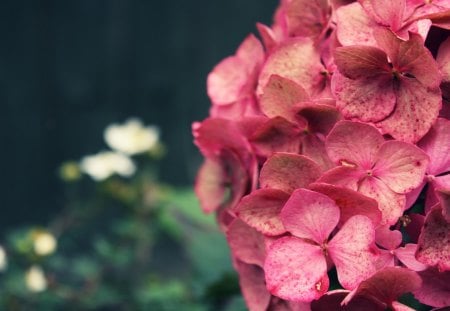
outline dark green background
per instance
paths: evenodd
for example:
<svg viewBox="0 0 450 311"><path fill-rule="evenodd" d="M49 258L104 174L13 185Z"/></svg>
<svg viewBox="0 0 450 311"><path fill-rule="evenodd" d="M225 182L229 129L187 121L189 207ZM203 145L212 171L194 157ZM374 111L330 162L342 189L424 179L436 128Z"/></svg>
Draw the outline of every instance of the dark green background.
<svg viewBox="0 0 450 311"><path fill-rule="evenodd" d="M137 116L145 122L158 125L162 130L162 140L168 145L168 154L161 167L163 181L178 185L187 185L193 182L201 158L192 143L189 124L206 117L209 105L205 92L205 79L207 74L218 61L232 53L248 33L255 32L255 24L258 20L269 24L278 0L189 0L165 1L143 0L17 0L13 1L0 1L0 87L2 148L1 153L1 232L18 224L45 222L51 214L60 210L64 205L63 186L57 176L57 168L63 161L80 159L84 155L94 153L106 148L102 138L103 129L112 122L121 122L131 116Z"/></svg>

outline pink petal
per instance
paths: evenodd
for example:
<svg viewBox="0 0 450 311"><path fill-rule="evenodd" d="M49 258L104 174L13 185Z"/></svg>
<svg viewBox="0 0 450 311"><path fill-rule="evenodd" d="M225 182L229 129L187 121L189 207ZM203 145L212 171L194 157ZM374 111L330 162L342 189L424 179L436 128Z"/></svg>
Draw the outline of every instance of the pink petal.
<svg viewBox="0 0 450 311"><path fill-rule="evenodd" d="M278 41L277 34L269 27L263 24L258 22L256 25L261 38L264 45L266 49L266 51L270 52L277 45Z"/></svg>
<svg viewBox="0 0 450 311"><path fill-rule="evenodd" d="M339 164L346 163L352 163L364 169L371 169L376 157L378 150L384 142L384 139L377 129L369 125L363 123L346 121L339 121L327 137L326 142L326 148L330 159Z"/></svg>
<svg viewBox="0 0 450 311"><path fill-rule="evenodd" d="M355 80L347 78L338 71L335 71L331 81L331 88L336 100L336 106L346 118L353 119L358 119L367 122L377 122L387 117L394 109L396 100L391 76L387 75L379 75L375 77L366 77Z"/></svg>
<svg viewBox="0 0 450 311"><path fill-rule="evenodd" d="M414 145L398 141L386 141L380 148L377 155L377 160L373 170L373 174L384 182L389 188L398 193L406 193L411 191L418 187L422 183L429 160L428 156L421 150Z"/></svg>
<svg viewBox="0 0 450 311"><path fill-rule="evenodd" d="M405 293L411 292L420 288L421 284L422 284L421 279L418 274L405 268L395 267L386 267L376 273L366 280L364 280L352 294L353 297L361 295L367 297L372 297L390 306L398 297ZM351 297L349 296L345 299L344 304L349 301L350 301Z"/></svg>
<svg viewBox="0 0 450 311"><path fill-rule="evenodd" d="M440 46L437 54L436 61L439 67L439 69L442 75L442 82L445 86L443 89L443 96L448 97L450 92L450 38L447 38ZM445 93L444 91L445 88Z"/></svg>
<svg viewBox="0 0 450 311"><path fill-rule="evenodd" d="M302 139L301 150L301 154L315 160L314 161L318 164L322 171L325 171L335 166L333 162L329 158L325 148L325 144L322 138L317 135L311 133L303 136Z"/></svg>
<svg viewBox="0 0 450 311"><path fill-rule="evenodd" d="M304 104L300 105L297 115L302 117L307 120L308 124L307 131L314 133L319 133L327 135L336 123L338 121L342 118L340 114L337 109L333 106L322 104L310 103L312 104Z"/></svg>
<svg viewBox="0 0 450 311"><path fill-rule="evenodd" d="M377 178L373 177L368 177L363 180L360 184L358 191L365 195L374 199L378 202L378 207L382 214L382 219L381 224L388 224L392 225L396 223L401 215L402 216L405 206L406 199L404 195L395 193L382 181Z"/></svg>
<svg viewBox="0 0 450 311"><path fill-rule="evenodd" d="M282 209L280 217L287 231L298 237L314 241L318 244L324 243L338 223L340 214L339 208L332 199L322 194L312 191L304 189L297 189L291 196Z"/></svg>
<svg viewBox="0 0 450 311"><path fill-rule="evenodd" d="M376 230L376 243L387 250L393 250L398 248L402 242L402 233L398 230L391 230L389 229L389 225L385 225L378 227Z"/></svg>
<svg viewBox="0 0 450 311"><path fill-rule="evenodd" d="M418 241L418 248L416 254L416 259L425 264L432 266L437 266L440 271L450 270L450 224L443 218L441 206L437 205L426 216L424 225Z"/></svg>
<svg viewBox="0 0 450 311"><path fill-rule="evenodd" d="M436 192L437 195L439 199L440 203L442 207L442 213L447 222L450 223L450 187L445 188L447 189L438 189Z"/></svg>
<svg viewBox="0 0 450 311"><path fill-rule="evenodd" d="M289 198L289 194L279 190L267 188L254 191L251 194L244 197L235 209L235 212L237 216L250 226L262 233L270 236L282 234L286 232L279 216L282 208Z"/></svg>
<svg viewBox="0 0 450 311"><path fill-rule="evenodd" d="M239 274L239 281L240 287L248 308L252 311L266 311L270 301L271 295L266 288L265 283L264 271L258 266L254 265L247 264L238 260L236 264L236 267Z"/></svg>
<svg viewBox="0 0 450 311"><path fill-rule="evenodd" d="M373 223L375 227L381 222L381 214L376 201L353 190L324 183L313 183L308 188L312 190L326 195L335 201L336 205L338 205L340 209L340 217L338 227L341 227L350 217L357 215L363 215L368 217Z"/></svg>
<svg viewBox="0 0 450 311"><path fill-rule="evenodd" d="M284 237L274 242L268 252L264 267L267 289L274 295L287 300L308 302L318 298L324 294L328 289L329 281L327 274L327 267L325 258L320 247L316 245L309 244L300 239L293 237Z"/></svg>
<svg viewBox="0 0 450 311"><path fill-rule="evenodd" d="M344 299L350 292L346 290L333 290L325 294L317 300L316 300L311 303L311 307L313 311L375 311L384 311L386 308L386 306L372 299L362 296L358 296L353 298L347 305L343 306L341 303Z"/></svg>
<svg viewBox="0 0 450 311"><path fill-rule="evenodd" d="M206 159L200 168L197 175L195 186L195 193L199 199L201 208L205 213L209 213L218 209L224 202L226 198L226 182L228 178L221 163L215 160Z"/></svg>
<svg viewBox="0 0 450 311"><path fill-rule="evenodd" d="M360 45L354 46L338 47L335 51L334 56L336 64L341 74L350 79L355 79L373 77L383 74L389 73L391 70L388 61L386 53L378 48Z"/></svg>
<svg viewBox="0 0 450 311"><path fill-rule="evenodd" d="M267 83L263 89L263 93L260 98L260 107L262 112L270 118L280 116L294 123L296 122L296 120L293 108L296 103L309 101L309 96L304 89L304 88L293 81L277 75L271 75Z"/></svg>
<svg viewBox="0 0 450 311"><path fill-rule="evenodd" d="M356 2L354 2L348 5L340 7L336 12L337 26L337 36L340 43L345 46L352 45L357 45L378 46L373 36L373 29L378 26L365 12L360 4Z"/></svg>
<svg viewBox="0 0 450 311"><path fill-rule="evenodd" d="M408 268L414 271L421 271L425 270L429 267L428 266L421 263L415 258L415 254L417 249L417 244L415 244L409 243L404 246L399 248L394 251L396 257Z"/></svg>
<svg viewBox="0 0 450 311"><path fill-rule="evenodd" d="M359 189L359 184L360 180L366 176L365 172L361 169L349 166L339 166L334 168L333 168L326 172L321 176L317 182L330 184L347 188L356 191Z"/></svg>
<svg viewBox="0 0 450 311"><path fill-rule="evenodd" d="M376 260L375 264L376 270L379 270L386 267L391 267L395 266L395 257L392 251L388 251L383 249L379 249L379 254Z"/></svg>
<svg viewBox="0 0 450 311"><path fill-rule="evenodd" d="M327 0L293 0L287 3L286 11L287 23L289 35L296 36L317 37L322 33L328 24L328 21L331 16L331 9Z"/></svg>
<svg viewBox="0 0 450 311"><path fill-rule="evenodd" d="M356 215L348 220L328 244L328 249L329 255L336 267L339 281L342 286L346 289L353 289L357 287L361 281L366 279L375 272L375 262L377 255L374 247L375 233L374 227L370 219L362 215Z"/></svg>
<svg viewBox="0 0 450 311"><path fill-rule="evenodd" d="M260 177L260 184L261 188L274 188L282 190L290 194L294 189L305 187L316 180L321 175L321 169L315 162L307 157L290 153L274 153L264 164L261 170Z"/></svg>
<svg viewBox="0 0 450 311"><path fill-rule="evenodd" d="M430 306L437 307L446 307L450 306L450 271L443 272L439 272L435 269L429 269L418 273L422 279L422 287L414 291L413 293L416 299L418 299L420 302Z"/></svg>
<svg viewBox="0 0 450 311"><path fill-rule="evenodd" d="M405 0L379 0L375 1L371 0L360 0L361 4L372 17L379 23L383 25L388 26L394 31L398 30L401 27L403 19L403 15L405 8Z"/></svg>
<svg viewBox="0 0 450 311"><path fill-rule="evenodd" d="M394 311L416 311L416 309L414 309L401 303L397 301L393 301L392 303L392 307Z"/></svg>
<svg viewBox="0 0 450 311"><path fill-rule="evenodd" d="M308 38L297 37L297 38L286 41L275 49L273 51L267 59L265 64L260 74L257 90L257 94L260 95L263 93L263 89L269 80L271 75L275 74L291 80L302 86L310 94L320 93L322 90L318 86L322 84L324 78L322 74L324 68L320 61L320 55L312 40Z"/></svg>
<svg viewBox="0 0 450 311"><path fill-rule="evenodd" d="M437 175L445 172L450 170L450 121L442 118L438 118L434 125L424 137L418 142L418 146L424 150L428 155L430 157L430 161L427 172L433 175Z"/></svg>
<svg viewBox="0 0 450 311"><path fill-rule="evenodd" d="M244 263L257 265L263 267L265 256L265 244L263 235L252 228L239 219L235 219L230 225L226 234L229 245L233 255L235 257Z"/></svg>

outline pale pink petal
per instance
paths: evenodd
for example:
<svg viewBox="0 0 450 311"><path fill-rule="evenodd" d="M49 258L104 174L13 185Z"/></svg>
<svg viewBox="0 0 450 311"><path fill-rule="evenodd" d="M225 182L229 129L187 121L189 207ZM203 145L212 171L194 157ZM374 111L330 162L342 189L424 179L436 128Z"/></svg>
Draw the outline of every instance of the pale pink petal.
<svg viewBox="0 0 450 311"><path fill-rule="evenodd" d="M450 121L439 117L427 134L418 142L418 146L426 152L430 158L430 163L429 163L427 172L432 175L437 175L445 172L450 170Z"/></svg>
<svg viewBox="0 0 450 311"><path fill-rule="evenodd" d="M430 306L437 307L446 307L450 306L450 271L440 272L435 269L429 269L424 271L418 272L422 279L422 286L418 289L413 292L415 298L419 300L420 302Z"/></svg>
<svg viewBox="0 0 450 311"><path fill-rule="evenodd" d="M308 302L318 298L324 294L328 289L329 281L327 274L327 264L322 250L319 246L306 243L302 240L295 237L284 237L274 242L268 252L264 267L267 289L274 295L287 300Z"/></svg>
<svg viewBox="0 0 450 311"><path fill-rule="evenodd" d="M269 80L271 75L276 74L285 78L292 80L303 87L311 95L319 93L323 90L318 87L323 84L324 77L322 74L324 68L320 61L320 56L319 52L311 39L304 37L297 37L297 38L286 41L273 50L267 59L260 74L257 90L257 94L260 95L263 93L263 89Z"/></svg>
<svg viewBox="0 0 450 311"><path fill-rule="evenodd" d="M328 252L330 257L336 266L338 278L341 285L346 289L353 289L357 287L361 281L366 279L375 272L375 262L377 255L374 245L375 235L375 229L370 219L362 215L356 215L348 220L328 244Z"/></svg>
<svg viewBox="0 0 450 311"><path fill-rule="evenodd" d="M437 119L442 103L441 93L439 88L434 89L430 89L424 86L415 79L402 78L399 86L396 91L397 103L394 111L390 116L376 124L385 134L389 134L398 140L408 142L415 143L425 135Z"/></svg>
<svg viewBox="0 0 450 311"><path fill-rule="evenodd" d="M416 311L416 309L414 309L397 301L393 301L392 303L392 307L394 311Z"/></svg>
<svg viewBox="0 0 450 311"><path fill-rule="evenodd" d="M373 171L373 175L382 180L389 188L398 193L406 193L411 191L420 186L424 178L429 161L429 157L420 149L414 145L398 141L386 141L380 148L377 155L377 159Z"/></svg>
<svg viewBox="0 0 450 311"><path fill-rule="evenodd" d="M252 228L239 219L235 219L230 225L226 234L229 245L233 255L235 257L244 263L257 265L263 267L265 256L265 244L263 235Z"/></svg>
<svg viewBox="0 0 450 311"><path fill-rule="evenodd" d="M406 199L404 195L395 193L382 181L377 178L373 177L368 177L363 180L360 184L358 191L369 197L375 199L378 203L378 207L382 213L382 217L381 224L388 224L392 225L396 223L401 215L402 216L405 206Z"/></svg>
<svg viewBox="0 0 450 311"><path fill-rule="evenodd" d="M365 196L360 193L353 190L324 183L313 183L308 188L312 190L324 194L333 199L340 209L340 217L338 227L341 227L350 217L357 215L363 215L368 217L373 223L377 227L381 220L381 213L375 200Z"/></svg>
<svg viewBox="0 0 450 311"><path fill-rule="evenodd" d="M425 264L432 266L437 266L440 271L450 270L450 224L443 218L441 206L436 206L427 214L423 228L419 238L416 256L417 260Z"/></svg>
<svg viewBox="0 0 450 311"><path fill-rule="evenodd" d="M319 178L317 182L330 184L347 188L356 191L359 189L360 180L366 176L366 173L361 169L350 166L340 166L333 168L326 172Z"/></svg>
<svg viewBox="0 0 450 311"><path fill-rule="evenodd" d="M326 149L331 160L338 164L342 164L349 163L354 164L364 169L371 169L375 160L378 150L384 142L384 139L377 129L372 126L363 123L346 121L339 121L328 135L326 141Z"/></svg>
<svg viewBox="0 0 450 311"><path fill-rule="evenodd" d="M277 75L271 75L267 83L263 89L263 93L259 100L261 111L270 118L280 116L292 122L296 122L295 114L293 108L296 103L310 101L309 96L304 89L304 88L293 81Z"/></svg>
<svg viewBox="0 0 450 311"><path fill-rule="evenodd" d="M348 5L340 7L336 12L337 28L337 36L340 43L345 46L352 45L357 45L378 46L373 36L373 29L378 25L366 13L362 7L358 2L354 2Z"/></svg>
<svg viewBox="0 0 450 311"><path fill-rule="evenodd" d="M328 0L293 0L287 3L286 11L287 23L289 35L294 36L316 37L320 35L328 25L328 21L331 16L331 8Z"/></svg>
<svg viewBox="0 0 450 311"><path fill-rule="evenodd" d="M269 27L268 26L258 22L256 25L261 38L263 43L265 47L268 52L272 50L277 45L278 41L277 34Z"/></svg>
<svg viewBox="0 0 450 311"><path fill-rule="evenodd" d="M386 267L379 271L378 271L368 279L364 280L352 294L353 298L360 295L367 297L372 297L381 302L386 303L387 306L391 306L394 301L403 294L419 289L422 283L421 279L417 273L405 268L397 267ZM352 298L349 296L344 300L344 304Z"/></svg>
<svg viewBox="0 0 450 311"><path fill-rule="evenodd" d="M382 225L384 226L379 226L376 230L376 243L387 250L394 250L398 248L402 242L402 233L398 230L391 230L389 229L389 225Z"/></svg>
<svg viewBox="0 0 450 311"><path fill-rule="evenodd" d="M350 79L355 79L373 77L383 74L389 73L391 69L389 65L386 53L378 48L360 45L352 46L338 47L335 51L334 56L335 62L341 74Z"/></svg>
<svg viewBox="0 0 450 311"><path fill-rule="evenodd" d="M283 191L275 189L266 188L254 191L249 195L243 197L235 209L235 212L237 216L250 226L262 233L270 236L282 234L286 232L279 216L282 208L289 198L289 195Z"/></svg>
<svg viewBox="0 0 450 311"><path fill-rule="evenodd" d="M387 117L394 109L396 101L391 75L385 74L374 77L366 77L355 80L347 78L338 71L335 71L331 81L331 88L336 100L336 106L346 118L350 119L355 118L367 122L377 122Z"/></svg>
<svg viewBox="0 0 450 311"><path fill-rule="evenodd" d="M254 265L247 264L238 260L236 264L236 267L239 274L239 282L242 294L246 302L247 306L250 311L266 311L270 301L271 295L266 288L265 283L265 279L264 272L261 267Z"/></svg>
<svg viewBox="0 0 450 311"><path fill-rule="evenodd" d="M320 167L312 160L307 157L301 155L290 153L274 153L264 164L261 170L260 177L260 184L261 188L274 188L282 190L290 194L294 189L305 187L319 178L321 171Z"/></svg>
<svg viewBox="0 0 450 311"><path fill-rule="evenodd" d="M282 209L280 217L286 230L298 237L314 241L318 244L324 243L336 226L339 220L340 214L339 208L332 199L323 194L305 189L296 189L291 196Z"/></svg>
<svg viewBox="0 0 450 311"><path fill-rule="evenodd" d="M422 271L428 268L428 265L425 265L421 263L415 258L415 254L417 249L417 244L408 243L403 247L398 248L394 252L395 256L408 268L414 271Z"/></svg>
<svg viewBox="0 0 450 311"><path fill-rule="evenodd" d="M394 31L398 30L401 27L403 19L403 15L405 8L405 0L376 0L378 1L370 0L360 0L360 2L369 14L379 23L383 25L388 26Z"/></svg>

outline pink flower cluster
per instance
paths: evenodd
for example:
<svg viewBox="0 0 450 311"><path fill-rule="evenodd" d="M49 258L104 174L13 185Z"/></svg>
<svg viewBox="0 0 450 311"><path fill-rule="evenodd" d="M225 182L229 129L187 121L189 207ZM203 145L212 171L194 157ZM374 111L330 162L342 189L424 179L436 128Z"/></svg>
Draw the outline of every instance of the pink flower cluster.
<svg viewBox="0 0 450 311"><path fill-rule="evenodd" d="M422 304L438 309L450 306L450 38L450 0L281 0L271 27L258 23L259 38L250 34L233 55L222 60L207 77L207 90L212 104L209 118L192 126L195 142L205 159L198 173L195 189L204 212L214 212L231 248L233 263L239 275L241 289L250 310L414 310L398 300L407 292Z"/></svg>

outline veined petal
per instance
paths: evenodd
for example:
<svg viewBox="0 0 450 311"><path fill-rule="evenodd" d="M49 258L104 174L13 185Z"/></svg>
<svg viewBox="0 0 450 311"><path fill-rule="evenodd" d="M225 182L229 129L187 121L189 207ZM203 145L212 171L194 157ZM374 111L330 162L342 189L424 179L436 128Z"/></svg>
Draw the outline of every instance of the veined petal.
<svg viewBox="0 0 450 311"><path fill-rule="evenodd" d="M337 47L334 54L335 62L341 74L350 79L357 79L378 76L376 75L389 73L391 69L390 69L386 53L378 48L360 45L354 46Z"/></svg>
<svg viewBox="0 0 450 311"><path fill-rule="evenodd" d="M320 297L328 290L329 284L326 261L322 249L316 245L309 244L302 240L295 237L284 237L279 239L271 245L267 255L264 267L267 289L274 295L287 300L296 301L311 301Z"/></svg>
<svg viewBox="0 0 450 311"><path fill-rule="evenodd" d="M291 196L282 209L280 217L287 231L298 237L313 241L320 245L328 240L329 236L336 226L339 220L340 214L339 208L332 199L320 193L305 189L297 189Z"/></svg>

